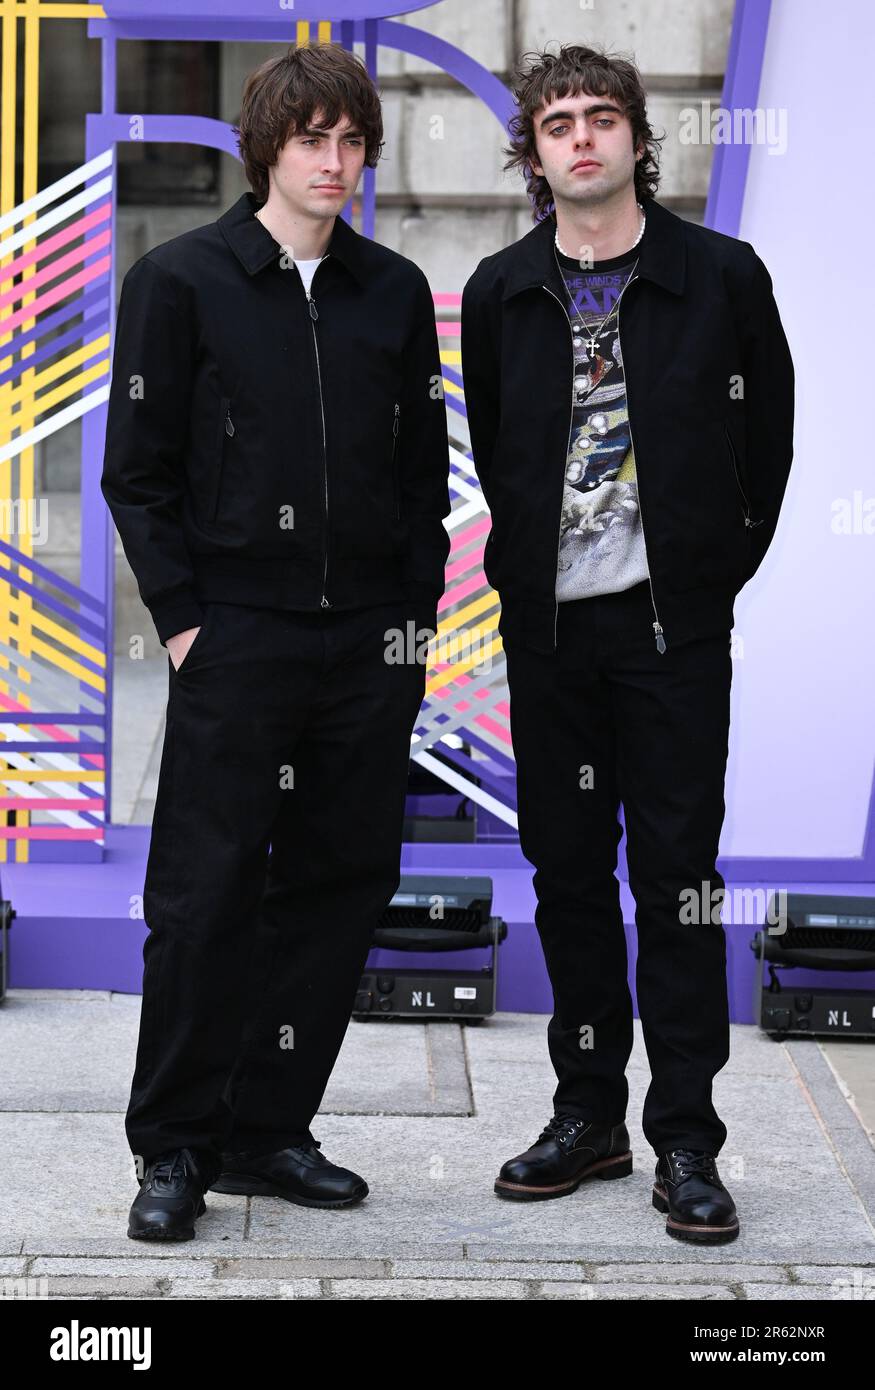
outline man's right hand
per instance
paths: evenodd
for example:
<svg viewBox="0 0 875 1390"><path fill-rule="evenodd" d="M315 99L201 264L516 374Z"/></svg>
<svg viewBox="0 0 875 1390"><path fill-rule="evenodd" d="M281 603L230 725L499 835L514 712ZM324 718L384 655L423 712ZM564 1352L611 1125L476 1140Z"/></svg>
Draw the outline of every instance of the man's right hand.
<svg viewBox="0 0 875 1390"><path fill-rule="evenodd" d="M167 639L166 645L175 670L178 671L197 634L200 630L200 626L187 629Z"/></svg>

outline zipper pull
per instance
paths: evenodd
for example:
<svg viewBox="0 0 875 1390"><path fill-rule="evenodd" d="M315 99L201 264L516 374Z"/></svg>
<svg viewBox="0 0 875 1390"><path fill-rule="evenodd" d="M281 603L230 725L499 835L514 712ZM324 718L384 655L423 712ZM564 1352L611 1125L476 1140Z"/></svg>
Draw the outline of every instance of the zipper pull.
<svg viewBox="0 0 875 1390"><path fill-rule="evenodd" d="M323 593L320 604L320 608L330 608L331 606L330 602L327 599Z"/></svg>
<svg viewBox="0 0 875 1390"><path fill-rule="evenodd" d="M230 416L230 412L227 410L225 418L225 431L228 436L231 437L237 432Z"/></svg>
<svg viewBox="0 0 875 1390"><path fill-rule="evenodd" d="M657 620L652 624L656 637L656 643L657 649L660 654L664 653L666 649L666 643L663 634L663 630L661 625Z"/></svg>
<svg viewBox="0 0 875 1390"><path fill-rule="evenodd" d="M400 404L395 402L393 428L393 437L397 438L399 427Z"/></svg>
<svg viewBox="0 0 875 1390"><path fill-rule="evenodd" d="M311 295L308 292L307 296L310 315L313 320L318 320L318 314L316 309L315 302Z"/></svg>

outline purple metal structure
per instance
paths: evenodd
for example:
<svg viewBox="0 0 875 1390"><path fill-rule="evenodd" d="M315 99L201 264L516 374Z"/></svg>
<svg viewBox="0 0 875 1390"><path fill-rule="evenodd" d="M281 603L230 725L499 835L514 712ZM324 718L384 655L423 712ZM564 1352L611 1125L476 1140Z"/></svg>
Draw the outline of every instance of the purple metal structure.
<svg viewBox="0 0 875 1390"><path fill-rule="evenodd" d="M169 141L207 146L237 157L236 139L229 124L208 118L165 115L134 115L116 112L116 44L125 39L195 39L221 42L309 39L306 21L318 18L320 38L338 32L341 46L364 45L364 59L372 77L377 78L377 49L381 46L417 55L444 69L486 104L505 128L513 105L506 87L477 62L444 40L380 16L384 7L355 0L329 0L328 4L296 3L288 19L279 18L272 0L254 0L250 3L157 0L148 6L129 0L105 0L106 18L90 21L88 34L101 39L103 47L102 111L87 117L86 144L88 155L107 150L116 151L119 143ZM447 783L448 790L479 802L478 835L480 839L516 839L514 769L501 668L493 671L491 681L476 686L465 668L446 663L443 672L433 671L417 729L417 742L412 757ZM469 573L453 594L448 588L441 605L441 640L446 644L462 620L452 611L463 597L471 604L475 584L481 593L488 589L481 565L483 532L489 525L472 466L457 453L450 467L454 498L452 563ZM97 488L83 494L83 554L106 558L107 572L88 576L106 598L112 631L112 524ZM365 168L362 193L362 233L373 237L375 220L376 170ZM105 409L96 409L88 420L89 439L82 452L93 459L99 451L105 425ZM478 757L440 740L455 729L465 724L465 740ZM447 364L444 373L451 386L462 388L461 376ZM451 389L446 396L449 408L464 415L464 408ZM440 741L441 761L428 750ZM496 637L496 667L504 665ZM428 7L422 3L403 7L407 12ZM343 216L352 217L349 204Z"/></svg>
<svg viewBox="0 0 875 1390"><path fill-rule="evenodd" d="M132 138L131 116L115 111L116 44L126 39L170 38L215 41L292 41L301 36L299 25L311 19L336 23L343 46L363 44L368 69L375 75L378 46L395 48L437 64L484 102L504 128L512 108L511 96L499 80L454 46L411 26L386 19L377 0L296 0L285 18L275 0L104 0L105 18L89 20L89 34L102 42L103 110L86 118L87 160L112 150L113 172L117 145ZM136 909L149 839L148 826L109 826L106 835L106 861L101 867L44 863L38 876L14 865L4 874L4 889L19 911L12 954L13 986L140 989L142 926L128 933L118 929L142 918ZM495 908L512 927L502 953L499 1008L550 1011L552 1004L533 918L531 871L516 843L443 846L414 844L403 847L404 872L489 873L495 882ZM108 613L107 632L112 633L113 526L99 488L105 413L98 407L83 418L82 590ZM852 859L723 859L719 865L728 885L764 883L846 891L875 878L875 800L873 796L863 857ZM756 105L769 13L769 0L737 0L722 101L728 107ZM716 147L706 222L735 235L743 202L748 150L743 144ZM196 143L237 155L231 129L220 121L185 116L137 116L136 139ZM753 964L747 934L728 939L732 1019L748 1022ZM372 236L375 217L375 171L365 171L362 231ZM622 849L619 871L625 921L635 920ZM461 469L454 465L455 504L468 498ZM627 927L630 979L634 996L635 934ZM470 967L470 952L464 957L446 957L444 964ZM465 414L460 401L448 392L448 408ZM462 386L462 376L445 366L447 380ZM96 336L107 324L96 319L87 330ZM404 4L407 13L428 7L428 3Z"/></svg>

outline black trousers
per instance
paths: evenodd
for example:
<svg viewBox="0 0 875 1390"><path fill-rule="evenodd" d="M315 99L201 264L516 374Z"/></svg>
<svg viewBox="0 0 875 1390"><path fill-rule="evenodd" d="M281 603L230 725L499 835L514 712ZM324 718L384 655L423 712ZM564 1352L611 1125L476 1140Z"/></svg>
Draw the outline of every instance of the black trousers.
<svg viewBox="0 0 875 1390"><path fill-rule="evenodd" d="M547 1044L558 1080L553 1109L612 1123L625 1119L629 1092L625 1072L633 1041L633 1010L627 979L628 963L616 873L620 802L624 808L630 888L635 899L638 944L636 998L652 1077L643 1107L643 1133L657 1154L677 1146L719 1152L727 1133L712 1104L712 1079L730 1057L725 930L711 902L696 910L691 893L701 902L703 881L715 896L726 887L715 866L723 817L731 677L730 633L725 631L668 642L663 655L655 648L649 587L646 581L622 592L559 603L556 652L548 656L506 644L512 741L516 760L521 849L535 869L536 921L555 998Z"/></svg>
<svg viewBox="0 0 875 1390"><path fill-rule="evenodd" d="M177 672L170 661L167 720L144 892L145 940L142 1015L126 1130L132 1152L142 1165L161 1151L190 1146L214 1177L223 1151L274 1151L307 1138L345 1034L376 921L398 887L411 732L424 695L425 663L387 661L386 633L412 616L400 602L347 612L298 613L221 603L205 604L205 621Z"/></svg>

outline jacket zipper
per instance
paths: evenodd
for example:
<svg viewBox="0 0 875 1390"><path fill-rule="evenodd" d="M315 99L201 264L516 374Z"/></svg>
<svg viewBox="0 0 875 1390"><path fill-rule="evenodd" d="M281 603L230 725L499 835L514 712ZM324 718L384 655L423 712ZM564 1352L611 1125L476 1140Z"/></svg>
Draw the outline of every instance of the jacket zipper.
<svg viewBox="0 0 875 1390"><path fill-rule="evenodd" d="M638 480L638 491L639 511L641 515L642 536L648 568L648 579L654 616L653 627L657 650L661 655L666 651L666 644L662 627L659 621L653 590L649 559L648 560L641 494L640 478ZM636 477L638 469L638 461L635 453L631 422L631 405L629 389L629 380L623 356L620 331L621 295L617 310L617 329L618 343L623 370L627 402L627 415L630 431L630 442L636 461ZM641 276L633 275L626 288Z"/></svg>
<svg viewBox="0 0 875 1390"><path fill-rule="evenodd" d="M325 513L325 553L324 557L322 593L320 607L326 608L331 606L325 594L327 578L328 556L328 529L329 525L327 459L327 446L324 405L320 364L315 323L318 318L315 302L308 290L307 294L316 361L322 428Z"/></svg>
<svg viewBox="0 0 875 1390"><path fill-rule="evenodd" d="M724 421L724 430L729 446L737 486L741 497L745 516L745 525L748 529L762 524L762 519L755 521L751 521L749 502L742 486L733 442L728 427Z"/></svg>
<svg viewBox="0 0 875 1390"><path fill-rule="evenodd" d="M396 474L397 441L399 429L400 403L395 402L394 407L392 457L392 477L394 493L396 520L401 520L400 501L400 490Z"/></svg>
<svg viewBox="0 0 875 1390"><path fill-rule="evenodd" d="M230 415L230 397L221 397L220 406L223 422L223 429L222 444L219 454L216 485L209 520L215 522L218 512L225 455L223 435L233 437L236 431Z"/></svg>
<svg viewBox="0 0 875 1390"><path fill-rule="evenodd" d="M555 592L558 575L559 555L561 540L562 501L564 497L564 491L567 462L573 424L574 397L573 393L574 371L574 339L570 319L559 297L546 285L541 285L557 302L569 327L569 333L571 344L572 390L569 394L571 402L568 433L562 476L563 480L562 485L563 491L560 499L559 522L557 537L556 562L554 578L554 650L557 645L558 618L559 602Z"/></svg>

